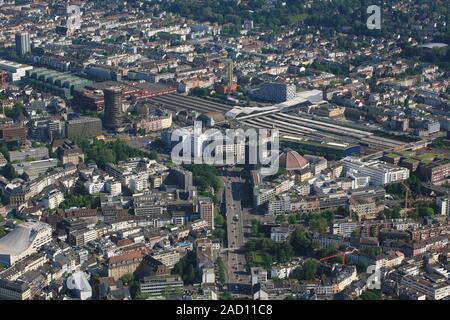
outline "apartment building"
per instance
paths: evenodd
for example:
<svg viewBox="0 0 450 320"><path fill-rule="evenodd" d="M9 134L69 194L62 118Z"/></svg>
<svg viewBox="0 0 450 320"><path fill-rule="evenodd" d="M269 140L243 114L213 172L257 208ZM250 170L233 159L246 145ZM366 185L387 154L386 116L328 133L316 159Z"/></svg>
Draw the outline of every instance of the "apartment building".
<svg viewBox="0 0 450 320"><path fill-rule="evenodd" d="M215 210L214 203L208 198L203 197L198 199L198 210L200 214L201 219L207 221L209 229L214 230L214 216Z"/></svg>
<svg viewBox="0 0 450 320"><path fill-rule="evenodd" d="M400 284L409 288L417 291L426 295L428 299L437 300L442 300L450 295L450 284L446 282L434 283L430 280L416 276L408 276L403 277Z"/></svg>

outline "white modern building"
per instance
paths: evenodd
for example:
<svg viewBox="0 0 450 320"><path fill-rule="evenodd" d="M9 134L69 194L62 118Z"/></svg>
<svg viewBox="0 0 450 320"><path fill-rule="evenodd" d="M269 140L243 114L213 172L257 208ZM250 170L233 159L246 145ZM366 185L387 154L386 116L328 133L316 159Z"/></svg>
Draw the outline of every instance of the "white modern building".
<svg viewBox="0 0 450 320"><path fill-rule="evenodd" d="M103 177L96 175L91 178L90 180L85 182L84 185L85 189L87 190L89 194L94 194L102 192L105 192L113 196L120 195L122 191L122 184L109 176Z"/></svg>
<svg viewBox="0 0 450 320"><path fill-rule="evenodd" d="M376 160L367 162L364 162L357 158L347 157L343 161L344 172L348 175L354 174L356 173L361 175L370 177L370 184L376 186L380 186L385 185L391 183L403 181L409 178L410 173L409 169L400 167L384 162Z"/></svg>
<svg viewBox="0 0 450 320"><path fill-rule="evenodd" d="M52 230L49 225L41 222L25 222L16 226L15 229L8 233L7 235L0 239L0 263L10 266L36 252L44 245L48 243L52 240Z"/></svg>
<svg viewBox="0 0 450 320"><path fill-rule="evenodd" d="M408 275L408 276L403 277L401 281L401 285L402 285L417 291L426 295L428 299L435 300L440 300L445 298L450 295L450 284L446 282L436 283L421 277Z"/></svg>
<svg viewBox="0 0 450 320"><path fill-rule="evenodd" d="M447 217L450 213L450 197L446 196L448 197L440 197L436 198L436 203L439 210L439 214L444 216L447 215Z"/></svg>
<svg viewBox="0 0 450 320"><path fill-rule="evenodd" d="M0 70L6 71L8 74L10 79L9 80L13 82L21 80L26 75L26 71L31 70L34 68L31 66L18 63L0 59Z"/></svg>

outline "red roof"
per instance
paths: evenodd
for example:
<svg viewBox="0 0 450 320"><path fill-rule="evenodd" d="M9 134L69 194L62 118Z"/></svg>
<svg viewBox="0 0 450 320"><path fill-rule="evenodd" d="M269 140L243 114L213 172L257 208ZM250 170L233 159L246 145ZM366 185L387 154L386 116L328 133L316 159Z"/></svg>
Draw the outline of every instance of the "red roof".
<svg viewBox="0 0 450 320"><path fill-rule="evenodd" d="M145 255L140 251L131 251L120 255L109 258L109 265L110 265L122 262L131 261L136 259L140 259Z"/></svg>
<svg viewBox="0 0 450 320"><path fill-rule="evenodd" d="M295 151L289 149L284 152L281 155L279 159L279 165L284 168L288 170L300 170L308 166L308 161Z"/></svg>

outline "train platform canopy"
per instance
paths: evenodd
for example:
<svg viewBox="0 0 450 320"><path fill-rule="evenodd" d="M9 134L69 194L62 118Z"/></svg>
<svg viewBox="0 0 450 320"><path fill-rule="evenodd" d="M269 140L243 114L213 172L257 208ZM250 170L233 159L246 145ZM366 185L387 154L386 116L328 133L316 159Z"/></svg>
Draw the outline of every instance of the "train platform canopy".
<svg viewBox="0 0 450 320"><path fill-rule="evenodd" d="M297 92L296 97L287 101L270 106L260 107L241 107L237 106L232 109L226 113L226 117L230 119L235 119L239 117L249 117L258 116L259 114L264 115L270 114L272 112L279 112L283 110L307 103L314 104L318 104L323 103L323 92L319 90L309 90L305 91Z"/></svg>

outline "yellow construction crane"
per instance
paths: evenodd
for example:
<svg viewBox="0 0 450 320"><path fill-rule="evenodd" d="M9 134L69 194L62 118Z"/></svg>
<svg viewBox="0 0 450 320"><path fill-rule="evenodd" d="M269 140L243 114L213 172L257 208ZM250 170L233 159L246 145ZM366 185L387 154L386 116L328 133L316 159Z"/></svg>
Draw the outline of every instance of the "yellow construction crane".
<svg viewBox="0 0 450 320"><path fill-rule="evenodd" d="M227 85L230 93L232 91L233 83L233 74L234 64L232 59L230 59L228 60L227 73Z"/></svg>
<svg viewBox="0 0 450 320"><path fill-rule="evenodd" d="M407 184L403 181L402 184L404 186L405 190L405 209L407 209L409 208L411 203L410 204L411 196L411 190Z"/></svg>

